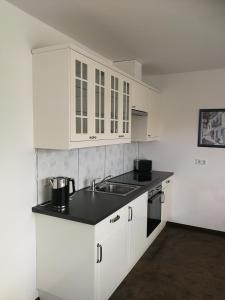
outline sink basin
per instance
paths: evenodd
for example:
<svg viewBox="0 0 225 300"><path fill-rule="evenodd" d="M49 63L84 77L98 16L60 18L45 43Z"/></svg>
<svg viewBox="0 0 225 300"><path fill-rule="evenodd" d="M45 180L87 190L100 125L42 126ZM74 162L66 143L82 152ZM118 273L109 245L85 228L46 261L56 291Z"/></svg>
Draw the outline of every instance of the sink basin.
<svg viewBox="0 0 225 300"><path fill-rule="evenodd" d="M125 196L134 191L141 187L140 186L130 185L125 184L108 182L104 182L96 186L96 188L95 192L107 193L120 195ZM88 190L90 191L91 189L89 188Z"/></svg>

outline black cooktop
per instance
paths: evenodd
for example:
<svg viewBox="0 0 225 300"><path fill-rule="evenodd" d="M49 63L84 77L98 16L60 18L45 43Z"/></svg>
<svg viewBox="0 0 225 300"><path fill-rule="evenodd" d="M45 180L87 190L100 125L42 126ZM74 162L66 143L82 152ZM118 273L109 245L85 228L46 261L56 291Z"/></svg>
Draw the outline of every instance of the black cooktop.
<svg viewBox="0 0 225 300"><path fill-rule="evenodd" d="M119 183L132 184L137 185L141 185L146 186L161 178L164 172L157 171L147 172L140 172L133 171L117 176L110 180L111 181Z"/></svg>

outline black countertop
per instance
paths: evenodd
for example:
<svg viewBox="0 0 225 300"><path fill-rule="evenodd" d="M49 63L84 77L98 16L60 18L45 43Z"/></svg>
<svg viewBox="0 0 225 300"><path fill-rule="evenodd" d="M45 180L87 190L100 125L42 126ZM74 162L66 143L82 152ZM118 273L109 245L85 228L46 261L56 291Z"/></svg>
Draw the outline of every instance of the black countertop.
<svg viewBox="0 0 225 300"><path fill-rule="evenodd" d="M153 171L145 177L138 178L136 172L131 171L113 178L110 181L114 182L130 184L140 185L140 188L131 193L126 196L122 196L110 194L102 193L98 192L98 193L93 192L83 189L76 192L72 198L69 203L69 207L63 212L59 212L54 210L49 203L45 203L34 207L32 209L33 212L47 215L60 218L66 219L91 225L95 225L142 194L160 183L174 174L171 172L167 172Z"/></svg>

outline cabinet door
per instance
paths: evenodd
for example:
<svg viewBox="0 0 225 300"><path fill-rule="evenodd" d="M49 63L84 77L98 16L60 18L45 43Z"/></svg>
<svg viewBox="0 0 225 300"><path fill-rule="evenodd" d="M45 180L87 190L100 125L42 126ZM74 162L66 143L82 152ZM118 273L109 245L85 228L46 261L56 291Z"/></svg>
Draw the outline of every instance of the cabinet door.
<svg viewBox="0 0 225 300"><path fill-rule="evenodd" d="M127 268L126 260L127 256L127 236L126 232L127 218L127 207L124 207L99 224L96 229L96 271L96 276L97 300L104 300L108 299L115 289L120 283L123 279L126 274Z"/></svg>
<svg viewBox="0 0 225 300"><path fill-rule="evenodd" d="M119 137L124 138L130 138L131 136L131 109L130 105L131 101L131 83L125 79L123 77L122 82L122 109L121 107L122 114L122 118L120 121L120 130L118 130L122 133L119 136Z"/></svg>
<svg viewBox="0 0 225 300"><path fill-rule="evenodd" d="M105 69L102 65L98 64L94 65L94 72L95 76L94 81L94 122L93 126L94 130L94 139L107 139L109 136L109 122L108 124L109 114L108 95L107 90L108 86L107 75L107 69Z"/></svg>
<svg viewBox="0 0 225 300"><path fill-rule="evenodd" d="M147 132L148 138L152 138L159 137L160 135L159 131L160 123L160 110L158 98L156 92L149 90L149 94L148 113L148 127Z"/></svg>
<svg viewBox="0 0 225 300"><path fill-rule="evenodd" d="M119 74L115 72L109 72L109 76L110 96L110 123L110 137L111 139L115 139L119 138L119 124L121 117L121 106L122 90L122 86L121 79Z"/></svg>
<svg viewBox="0 0 225 300"><path fill-rule="evenodd" d="M169 178L162 182L162 188L164 195L164 202L162 204L162 220L163 226L168 221L170 213L170 210L172 198L172 177Z"/></svg>
<svg viewBox="0 0 225 300"><path fill-rule="evenodd" d="M148 110L148 88L145 86L135 81L133 81L133 83L132 81L133 87L132 92L133 90L132 97L132 109L143 111L147 112Z"/></svg>
<svg viewBox="0 0 225 300"><path fill-rule="evenodd" d="M128 265L130 270L142 255L143 254L146 247L147 239L147 204L148 198L147 193L145 193L133 201L128 205L128 210L129 236L128 240L129 248L129 260Z"/></svg>
<svg viewBox="0 0 225 300"><path fill-rule="evenodd" d="M92 128L90 122L91 112L90 108L91 100L90 90L91 74L91 60L73 51L71 53L71 72L70 76L71 80L71 92L70 115L70 122L71 126L70 131L71 141L81 141L88 140L91 133Z"/></svg>

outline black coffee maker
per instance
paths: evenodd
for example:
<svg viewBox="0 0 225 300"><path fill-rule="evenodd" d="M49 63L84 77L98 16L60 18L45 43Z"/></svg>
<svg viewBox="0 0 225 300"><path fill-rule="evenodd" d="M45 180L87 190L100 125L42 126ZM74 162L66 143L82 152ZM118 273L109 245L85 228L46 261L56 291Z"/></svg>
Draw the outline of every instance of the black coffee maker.
<svg viewBox="0 0 225 300"><path fill-rule="evenodd" d="M66 177L51 177L53 178L48 178L48 181L52 189L51 198L51 204L53 208L59 211L61 211L65 210L69 203L69 197L73 195L75 192L75 183L74 179Z"/></svg>

